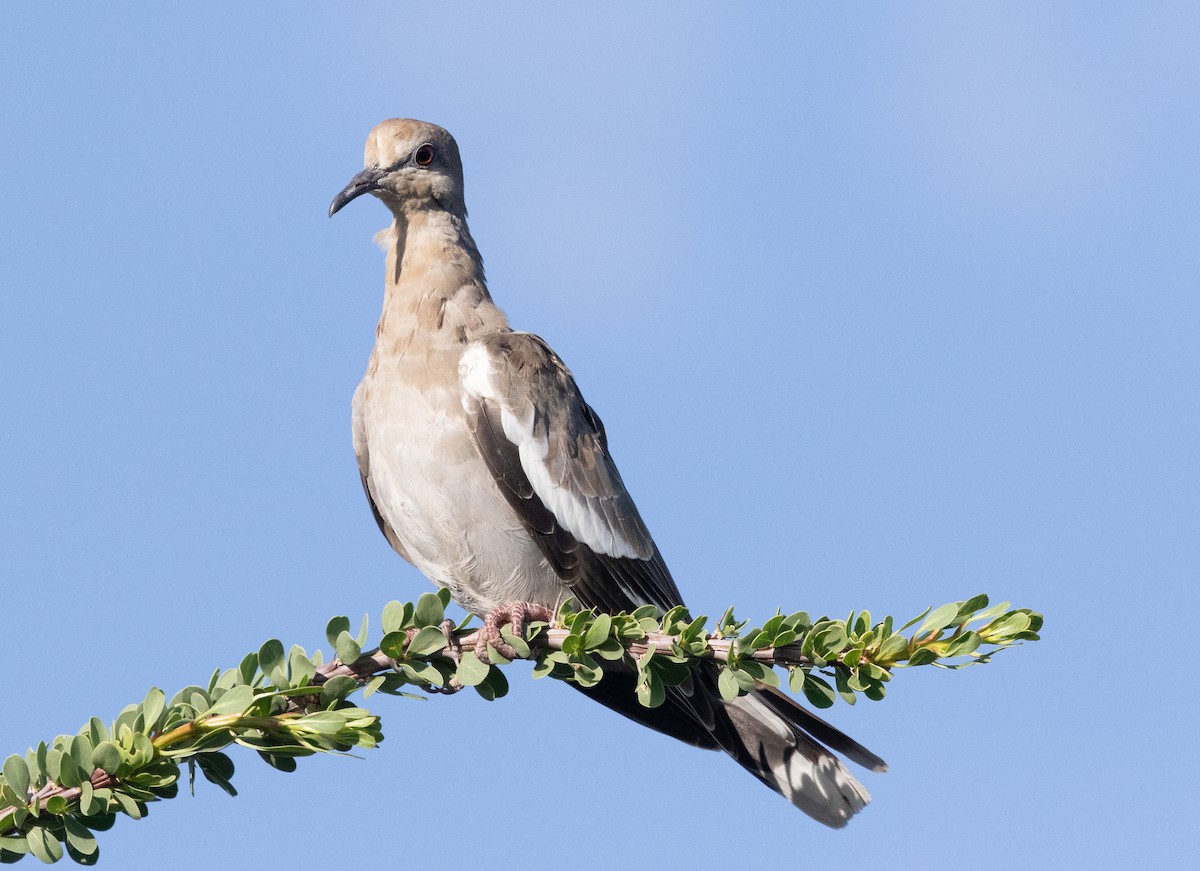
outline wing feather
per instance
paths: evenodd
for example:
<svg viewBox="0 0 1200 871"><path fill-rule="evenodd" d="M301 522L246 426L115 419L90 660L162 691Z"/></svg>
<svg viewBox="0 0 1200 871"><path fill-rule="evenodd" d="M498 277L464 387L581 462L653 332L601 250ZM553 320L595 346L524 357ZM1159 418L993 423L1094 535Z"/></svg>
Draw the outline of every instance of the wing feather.
<svg viewBox="0 0 1200 871"><path fill-rule="evenodd" d="M610 456L602 422L582 397L569 370L542 339L529 333L514 332L490 336L469 346L460 365L465 408L483 458L508 501L581 606L616 612L651 603L665 609L681 603L681 596Z"/></svg>

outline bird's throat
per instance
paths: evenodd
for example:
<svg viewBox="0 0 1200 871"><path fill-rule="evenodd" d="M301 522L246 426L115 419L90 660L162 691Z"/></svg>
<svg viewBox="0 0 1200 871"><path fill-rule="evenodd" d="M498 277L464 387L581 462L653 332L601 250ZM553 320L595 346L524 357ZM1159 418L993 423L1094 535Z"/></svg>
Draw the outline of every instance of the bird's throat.
<svg viewBox="0 0 1200 871"><path fill-rule="evenodd" d="M376 338L404 355L462 346L481 336L509 330L505 316L493 303L486 286L482 262L464 219L443 210L421 210L397 217L393 225L376 238L386 248L387 274L384 304Z"/></svg>

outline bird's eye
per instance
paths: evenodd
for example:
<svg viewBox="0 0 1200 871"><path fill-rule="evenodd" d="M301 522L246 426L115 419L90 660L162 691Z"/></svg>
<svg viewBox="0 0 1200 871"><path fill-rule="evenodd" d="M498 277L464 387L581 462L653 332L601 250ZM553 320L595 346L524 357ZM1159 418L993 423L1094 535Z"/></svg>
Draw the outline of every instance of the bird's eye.
<svg viewBox="0 0 1200 871"><path fill-rule="evenodd" d="M418 166L427 167L432 164L435 157L435 150L433 146L427 143L420 146L414 153L413 160Z"/></svg>

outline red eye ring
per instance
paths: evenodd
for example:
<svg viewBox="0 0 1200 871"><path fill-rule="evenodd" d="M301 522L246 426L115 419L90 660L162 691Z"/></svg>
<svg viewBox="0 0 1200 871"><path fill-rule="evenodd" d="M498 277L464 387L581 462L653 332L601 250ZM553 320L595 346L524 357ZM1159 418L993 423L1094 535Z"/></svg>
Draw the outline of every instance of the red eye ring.
<svg viewBox="0 0 1200 871"><path fill-rule="evenodd" d="M431 144L427 143L420 146L413 154L413 160L416 165L423 167L428 167L433 163L435 156L435 149Z"/></svg>

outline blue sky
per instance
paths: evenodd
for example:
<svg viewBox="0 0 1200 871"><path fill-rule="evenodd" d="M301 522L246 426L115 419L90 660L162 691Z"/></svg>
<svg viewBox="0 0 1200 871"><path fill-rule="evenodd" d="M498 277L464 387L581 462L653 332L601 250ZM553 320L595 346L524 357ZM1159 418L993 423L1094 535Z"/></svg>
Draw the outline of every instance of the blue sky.
<svg viewBox="0 0 1200 871"><path fill-rule="evenodd" d="M370 241L387 212L368 200L326 220L327 203L360 166L364 136L383 117L416 116L448 126L464 151L468 206L495 296L516 324L550 340L606 422L620 468L694 612L766 617L778 606L841 615L857 607L902 616L981 592L1047 613L1045 639L976 670L898 674L885 701L837 707L829 717L891 763L889 775L863 775L875 803L841 833L813 824L726 760L642 731L562 688L513 672L509 699L378 700L388 740L364 760L313 759L288 777L238 753L237 800L205 785L101 836L102 868L233 867L278 860L435 863L556 850L586 870L645 855L667 866L791 857L856 866L1009 858L1028 867L1158 867L1189 854L1197 790L1187 622L1198 606L1200 495L1200 209L1200 17L1190 4L596 5L262 4L168 11L160 4L8 6L0 16L2 238L0 317L0 561L7 674L0 716L0 756L119 710L155 684L172 693L273 637L315 648L332 614L361 615L429 588L379 536L360 491L349 438L349 400L366 361L381 300L382 258Z"/></svg>

